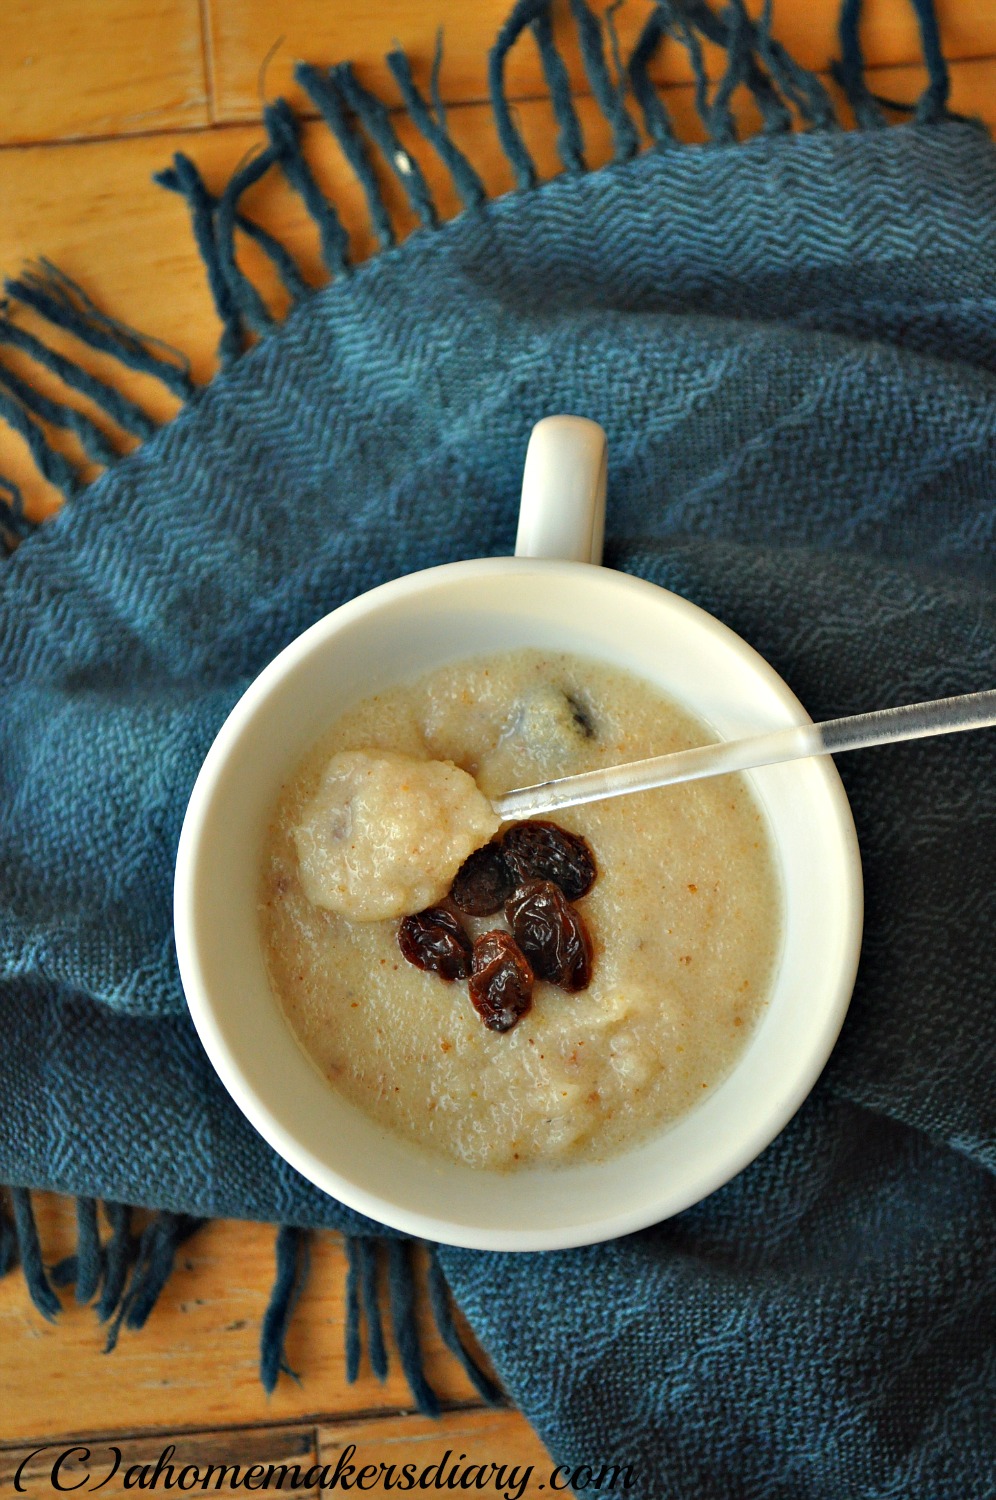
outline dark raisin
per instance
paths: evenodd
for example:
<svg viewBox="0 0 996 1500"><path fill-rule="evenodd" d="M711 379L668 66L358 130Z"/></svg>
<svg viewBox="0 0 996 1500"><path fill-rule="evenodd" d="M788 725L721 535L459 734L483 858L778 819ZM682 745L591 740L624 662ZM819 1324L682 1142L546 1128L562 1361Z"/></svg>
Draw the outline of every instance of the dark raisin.
<svg viewBox="0 0 996 1500"><path fill-rule="evenodd" d="M590 710L581 700L569 693L564 693L571 711L573 721L586 739L595 739L595 730Z"/></svg>
<svg viewBox="0 0 996 1500"><path fill-rule="evenodd" d="M471 999L486 1027L497 1032L507 1032L531 1009L534 978L529 965L513 939L507 932L498 930L481 935L474 943L469 989Z"/></svg>
<svg viewBox="0 0 996 1500"><path fill-rule="evenodd" d="M472 949L471 940L455 916L444 908L434 907L403 918L399 928L398 941L403 956L416 967L437 973L445 980L463 979L469 974Z"/></svg>
<svg viewBox="0 0 996 1500"><path fill-rule="evenodd" d="M502 837L501 846L505 857L520 881L535 879L553 881L569 900L577 900L591 888L597 873L594 856L590 847L583 837L544 820L528 820L512 825Z"/></svg>
<svg viewBox="0 0 996 1500"><path fill-rule="evenodd" d="M511 895L516 883L515 877L498 844L492 842L473 852L459 869L452 884L450 896L455 905L467 914L478 916L489 915L501 909L506 899Z"/></svg>
<svg viewBox="0 0 996 1500"><path fill-rule="evenodd" d="M506 914L514 937L537 977L571 992L586 989L591 980L593 953L591 941L582 917L567 901L559 888L551 881L531 881L520 886L506 904Z"/></svg>

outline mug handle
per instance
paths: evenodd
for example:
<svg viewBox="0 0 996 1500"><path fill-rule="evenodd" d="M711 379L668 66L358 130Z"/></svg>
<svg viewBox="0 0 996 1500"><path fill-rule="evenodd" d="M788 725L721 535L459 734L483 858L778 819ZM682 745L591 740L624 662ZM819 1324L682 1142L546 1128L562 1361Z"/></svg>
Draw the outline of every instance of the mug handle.
<svg viewBox="0 0 996 1500"><path fill-rule="evenodd" d="M558 414L541 420L532 430L526 454L515 551L515 556L554 559L600 564L602 559L607 475L607 441L605 431L593 420Z"/></svg>

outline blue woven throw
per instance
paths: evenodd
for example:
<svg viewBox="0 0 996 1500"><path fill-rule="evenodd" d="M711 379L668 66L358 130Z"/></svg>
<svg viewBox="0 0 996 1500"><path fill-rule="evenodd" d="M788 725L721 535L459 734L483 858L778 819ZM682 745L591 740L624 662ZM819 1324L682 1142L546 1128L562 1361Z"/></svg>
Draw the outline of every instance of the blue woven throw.
<svg viewBox="0 0 996 1500"><path fill-rule="evenodd" d="M170 877L181 818L198 766L223 718L256 672L313 620L369 586L435 562L511 551L524 447L533 422L559 410L596 418L611 441L607 561L699 602L760 648L818 718L996 684L996 155L982 130L951 118L931 6L918 3L931 82L911 119L900 121L867 91L852 2L844 5L840 78L861 129L843 133L826 91L735 3L720 16L692 0L655 11L619 85L596 24L574 5L592 90L612 127L616 161L585 171L581 133L543 2L516 7L491 57L495 117L519 190L492 202L397 53L391 64L413 119L449 167L467 210L442 226L417 164L398 147L388 115L346 68L300 76L365 186L384 253L353 269L337 212L317 188L285 105L268 110L269 145L217 197L182 156L162 179L187 198L223 324L223 375L198 392L170 352L116 323L46 264L14 281L0 345L35 358L36 384L0 369L0 405L70 503L33 532L9 483L3 525L13 553L0 575L0 1179L12 1188L0 1224L0 1266L20 1255L37 1306L54 1315L62 1280L117 1328L144 1322L184 1238L208 1215L249 1217L284 1225L263 1344L264 1380L278 1379L283 1333L306 1268L307 1228L334 1226L351 1236L349 1371L358 1369L363 1305L372 1367L386 1360L373 1284L385 1245L402 1357L421 1406L433 1409L412 1329L408 1248L306 1184L259 1140L215 1080L187 1019L170 935ZM995 1118L996 740L986 732L843 759L867 880L867 933L856 996L837 1050L812 1097L761 1159L705 1202L656 1228L608 1245L556 1254L511 1256L442 1249L432 1263L432 1300L454 1348L444 1277L505 1384L562 1463L629 1466L639 1500L990 1500L996 1492L996 1123ZM134 403L29 335L17 321L20 303L189 398L179 417L158 432ZM565 172L542 184L503 93L504 55L528 25L544 57ZM699 62L703 37L727 46L727 76L699 97L711 144L680 146L646 69L667 32ZM241 211L241 193L267 171L283 172L316 218L332 284L309 294L288 251ZM78 1255L46 1270L27 1190L47 1188L79 1196ZM234 244L246 234L272 258L295 303L280 327L236 262ZM425 226L398 248L371 163L381 150ZM45 438L52 425L72 428L107 471L88 488ZM765 129L737 143L728 102L738 84L752 89ZM95 424L45 390L52 375L99 402L108 420ZM121 428L149 439L113 462ZM154 1210L137 1237L128 1205Z"/></svg>

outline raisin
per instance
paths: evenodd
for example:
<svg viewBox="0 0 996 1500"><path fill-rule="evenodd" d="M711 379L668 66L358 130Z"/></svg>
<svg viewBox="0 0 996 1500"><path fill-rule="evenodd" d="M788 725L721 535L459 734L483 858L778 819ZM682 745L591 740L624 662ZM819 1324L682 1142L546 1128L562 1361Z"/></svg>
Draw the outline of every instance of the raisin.
<svg viewBox="0 0 996 1500"><path fill-rule="evenodd" d="M399 926L398 941L403 956L416 967L437 973L447 981L465 978L469 973L472 948L470 939L455 916L444 908L432 907L404 918Z"/></svg>
<svg viewBox="0 0 996 1500"><path fill-rule="evenodd" d="M592 850L584 838L545 820L528 820L512 825L502 837L501 847L505 857L520 881L539 879L554 882L569 900L576 900L588 892L596 878L597 870Z"/></svg>
<svg viewBox="0 0 996 1500"><path fill-rule="evenodd" d="M565 693L566 700L571 710L573 721L586 739L595 739L595 730L590 710L581 700L569 693Z"/></svg>
<svg viewBox="0 0 996 1500"><path fill-rule="evenodd" d="M450 896L455 905L467 914L478 916L489 915L501 909L506 899L511 895L516 883L515 877L498 844L491 842L473 852L458 870L451 887Z"/></svg>
<svg viewBox="0 0 996 1500"><path fill-rule="evenodd" d="M507 1032L531 1009L534 977L528 963L513 939L507 932L496 930L480 936L474 943L469 989L471 999L486 1028L498 1032Z"/></svg>
<svg viewBox="0 0 996 1500"><path fill-rule="evenodd" d="M571 992L586 989L591 979L593 955L592 944L582 917L566 900L561 890L553 882L539 880L523 883L506 903L505 911L514 937L537 977Z"/></svg>

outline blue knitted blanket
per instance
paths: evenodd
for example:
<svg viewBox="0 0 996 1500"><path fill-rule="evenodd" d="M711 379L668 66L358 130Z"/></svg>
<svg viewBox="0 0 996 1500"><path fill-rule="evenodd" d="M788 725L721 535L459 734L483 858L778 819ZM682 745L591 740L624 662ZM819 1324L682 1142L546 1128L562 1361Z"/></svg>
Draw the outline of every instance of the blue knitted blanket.
<svg viewBox="0 0 996 1500"><path fill-rule="evenodd" d="M719 616L769 658L817 718L991 686L996 682L996 156L985 133L946 110L946 78L928 0L918 3L931 81L912 118L896 120L865 86L853 3L844 4L840 80L861 129L844 133L827 92L734 3L720 17L695 0L656 10L619 83L589 13L574 6L591 87L612 127L616 161L589 173L577 118L542 0L523 0L491 56L494 114L519 190L492 202L396 53L391 63L413 119L451 171L467 209L439 226L429 190L382 107L345 68L300 75L364 184L385 252L354 269L336 209L318 190L285 105L268 109L269 144L215 197L183 156L163 177L188 199L223 325L223 374L197 392L170 352L118 324L47 265L14 280L0 335L0 406L70 502L42 528L29 527L12 484L1 517L12 555L0 574L0 1171L14 1216L0 1209L0 1269L20 1257L38 1307L54 1314L53 1281L72 1280L112 1326L143 1323L181 1242L208 1215L251 1217L281 1225L279 1278L263 1337L264 1378L272 1385L310 1227L332 1226L351 1236L351 1372L359 1360L359 1309L378 1254L389 1255L403 1357L419 1402L433 1409L409 1325L406 1246L307 1184L254 1134L212 1074L187 1018L172 946L169 892L179 825L197 769L219 725L253 676L291 637L352 595L416 567L512 550L522 456L531 425L546 412L575 411L605 426L611 457L606 563L674 589ZM994 966L996 923L996 741L986 732L844 759L867 877L867 933L856 994L841 1040L814 1094L760 1160L696 1208L629 1239L565 1253L511 1256L442 1248L433 1260L432 1300L452 1346L446 1282L504 1382L560 1462L629 1465L640 1500L982 1500L996 1493L996 1170ZM134 403L32 337L17 321L22 303L131 367L156 373L189 399L178 419L157 431ZM566 171L542 184L503 93L504 55L527 26L542 51ZM241 193L267 171L283 172L316 218L332 281L309 293L287 251L240 210ZM680 146L646 69L665 33L691 49L710 145ZM78 1195L80 1236L74 1260L46 1270L31 1211L31 1188ZM279 327L235 259L235 231L255 238L286 281L295 305ZM371 163L376 150L393 166L424 226L398 248ZM70 426L107 471L86 490L45 434ZM728 105L738 84L754 92L765 130L738 143ZM700 69L702 36L728 47L729 71L710 93ZM65 396L67 386L99 401L107 422L91 423ZM1 365L7 348L32 354L37 384ZM365 1300L373 1365L384 1361L374 1297ZM120 428L149 439L118 462ZM156 1211L136 1238L128 1205Z"/></svg>

